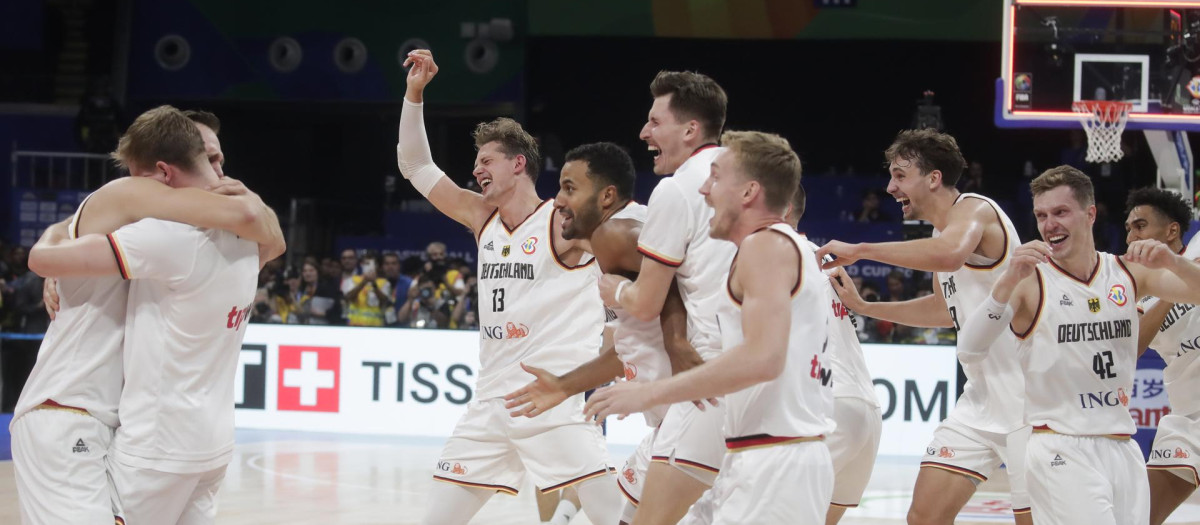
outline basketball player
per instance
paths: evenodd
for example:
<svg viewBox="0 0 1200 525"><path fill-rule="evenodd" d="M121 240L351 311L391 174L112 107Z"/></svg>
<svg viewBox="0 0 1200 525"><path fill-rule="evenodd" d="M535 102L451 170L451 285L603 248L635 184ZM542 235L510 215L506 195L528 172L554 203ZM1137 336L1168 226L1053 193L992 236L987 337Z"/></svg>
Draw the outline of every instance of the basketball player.
<svg viewBox="0 0 1200 525"><path fill-rule="evenodd" d="M899 242L849 244L833 240L816 252L819 258L831 253L838 258L824 267L847 265L863 258L921 271L937 272L934 294L903 302L864 302L847 277L833 283L845 305L859 314L915 327L959 327L959 320L983 302L995 279L1002 274L1019 239L1009 219L994 201L977 194L959 192L955 187L966 164L954 138L932 129L902 131L885 153L892 174L887 191L901 203L904 219L926 220L935 227L933 238ZM1002 462L1007 466L1016 523L1030 525L1028 498L1019 462L1029 431L1022 418L1023 383L1014 350L1016 339L1004 334L993 343L1005 349L990 352L982 362L962 365L968 382L949 417L939 425L925 453L915 487L907 522L914 525L950 525L978 487Z"/></svg>
<svg viewBox="0 0 1200 525"><path fill-rule="evenodd" d="M286 251L282 231L265 231L265 229L278 224L274 211L239 181L225 176L223 169L225 158L218 136L221 126L219 118L211 112L200 110L184 110L183 114L195 123L201 132L208 161L221 181L208 190L219 195L245 196L246 202L212 200L211 194L188 188L179 195L197 194L201 202L179 202L159 184L149 184L150 180L137 177L123 178L111 182L89 196L90 203L89 216L99 207L107 208L103 216L110 218L124 217L124 220L113 223L110 228L94 230L98 233L109 233L119 227L147 217L191 224L204 228L223 229L260 243L262 261L270 261ZM55 278L44 279L44 302L49 318L55 319L59 305ZM123 189L120 196L110 187ZM139 188L149 188L143 191L154 193L142 193ZM128 180L145 182L132 183Z"/></svg>
<svg viewBox="0 0 1200 525"><path fill-rule="evenodd" d="M1009 325L1020 340L1018 351L1026 380L1026 417L1035 428L1027 449L1026 464L1034 514L1040 524L1145 524L1150 521L1148 480L1139 448L1130 438L1136 429L1127 407L1134 385L1137 353L1136 298L1150 294L1171 302L1200 303L1200 266L1155 240L1133 241L1123 258L1095 250L1092 229L1096 214L1092 181L1074 167L1062 166L1048 170L1030 183L1039 233L1044 240L1027 243L1016 250L1009 266L960 333L959 358L970 362L998 350L989 343Z"/></svg>
<svg viewBox="0 0 1200 525"><path fill-rule="evenodd" d="M587 259L581 241L563 239L564 224L556 219L553 200L541 201L533 188L539 165L537 144L516 122L505 118L478 125L475 134L478 151L474 173L483 195L459 188L433 162L425 134L421 106L425 87L438 71L429 50L410 52L405 65L411 65L400 126L397 150L401 172L432 204L448 216L470 228L478 240L481 343L481 367L475 397L444 448L434 479L445 483L435 483L424 524L466 524L496 491L515 495L527 471L544 493L576 484L582 506L593 524L616 523L620 513L620 497L610 478L605 441L598 428L583 420L581 394L535 418L510 418L503 397L528 382L522 363L560 375L597 356L606 315L594 289L599 273L593 259Z"/></svg>
<svg viewBox="0 0 1200 525"><path fill-rule="evenodd" d="M721 352L714 307L724 294L723 281L736 248L730 243L709 237L709 219L714 215L698 191L708 177L713 160L720 151L717 145L725 119L727 100L724 90L712 79L699 73L662 71L653 80L649 88L654 99L640 136L654 155L654 173L674 176L661 180L651 195L638 249L645 256L635 282L619 275L607 274L599 284L604 302L647 322L660 314L674 278L687 310L689 341L703 359L712 359ZM651 462L634 524L675 524L714 481L724 454L721 436L724 407L711 405L705 411L689 401L670 406L651 448Z"/></svg>
<svg viewBox="0 0 1200 525"><path fill-rule="evenodd" d="M65 299L60 316L51 325L39 351L37 363L23 391L12 424L14 467L23 523L113 523L114 512L105 461L118 422L117 409L123 379L121 360L128 286L119 276L84 278L68 278L59 283ZM256 195L243 190L240 197L223 197L197 189L173 189L148 177L155 169L152 163L150 172L131 169L131 177L115 180L90 195L68 223L52 227L30 254L30 266L41 272L57 263L47 259L44 248L57 235L76 237L80 234L109 232L145 216L234 231L245 237L258 239L271 246L268 250L282 252L283 240L276 223L273 228L261 224L273 215ZM134 136L152 127L153 116L163 114L162 107L138 119L131 128Z"/></svg>
<svg viewBox="0 0 1200 525"><path fill-rule="evenodd" d="M694 504L680 524L783 524L824 522L832 493L833 471L824 436L833 430L831 376L826 345L828 295L825 275L820 272L813 252L797 232L782 221L800 181L800 160L783 137L757 132L727 132L722 138L723 149L712 164L711 174L700 190L714 209L710 235L729 240L739 247L727 279L727 295L716 309L724 351L719 356L681 374L653 382L623 382L599 390L590 398L584 413L599 418L612 414L626 414L660 404L725 395L724 439L728 450L714 485Z"/></svg>
<svg viewBox="0 0 1200 525"><path fill-rule="evenodd" d="M826 441L833 462L834 476L833 494L826 518L826 525L837 525L847 508L857 507L869 481L878 451L882 429L882 415L873 384L857 334L855 316L843 303L831 283L825 282L832 309L827 330L829 355L838 379L833 384L834 409L832 416L837 425ZM798 224L805 211L806 203L806 192L802 183L797 189L788 213L783 220L789 224ZM814 252L819 248L808 240L809 246Z"/></svg>
<svg viewBox="0 0 1200 525"><path fill-rule="evenodd" d="M1197 454L1200 450L1200 369L1197 364L1194 341L1200 336L1200 322L1192 304L1177 304L1147 296L1139 304L1139 312L1145 311L1139 321L1138 348L1141 353L1149 346L1155 348L1166 363L1163 375L1172 412L1160 419L1147 467L1150 490L1150 524L1159 525L1192 494L1198 484L1197 473L1200 463ZM1192 217L1188 203L1175 192L1154 188L1144 188L1133 191L1127 199L1127 243L1150 239L1165 243L1171 251L1192 260L1200 256L1200 245L1194 244L1185 252L1182 240Z"/></svg>
<svg viewBox="0 0 1200 525"><path fill-rule="evenodd" d="M631 200L636 174L632 160L624 150L612 143L596 143L580 146L568 152L560 177L560 190L554 202L564 219L563 236L568 239L586 239L602 271L636 279L644 259L637 249L638 237L645 218L646 207ZM668 295L661 320L643 321L618 309L615 313L613 344L604 354L560 377L538 368L524 366L537 380L506 396L506 408L517 409L511 415L532 417L555 406L571 396L599 387L622 375L629 381L652 381L671 375L674 363L691 363L699 359L687 340L686 313L679 293L673 289ZM618 483L627 500L622 516L622 523L631 523L643 489L653 438L651 432L621 469ZM643 412L647 425L657 429L666 411L667 406L658 406Z"/></svg>

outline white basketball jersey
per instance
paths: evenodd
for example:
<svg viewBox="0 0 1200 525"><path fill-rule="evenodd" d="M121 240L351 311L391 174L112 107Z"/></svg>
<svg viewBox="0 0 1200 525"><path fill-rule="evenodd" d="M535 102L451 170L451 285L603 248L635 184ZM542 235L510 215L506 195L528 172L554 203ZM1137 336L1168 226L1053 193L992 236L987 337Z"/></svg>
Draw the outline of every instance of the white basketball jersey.
<svg viewBox="0 0 1200 525"><path fill-rule="evenodd" d="M721 345L712 316L725 293L721 290L737 246L728 241L709 237L709 222L714 212L698 191L710 174L712 161L725 149L711 145L699 148L672 176L662 179L654 190L649 200L646 223L639 238L639 250L643 255L668 266L675 267L678 286L688 314L688 339L704 359L710 359L719 353Z"/></svg>
<svg viewBox="0 0 1200 525"><path fill-rule="evenodd" d="M788 225L777 223L769 228L783 234L793 241L800 257L800 278L792 294L786 364L778 378L724 396L727 408L724 432L730 448L767 444L776 439L821 436L833 431L833 397L831 384L834 380L826 340L829 300L825 277L817 264L815 253L804 239ZM741 304L730 294L727 280L723 299L717 315L723 347L726 351L744 342Z"/></svg>
<svg viewBox="0 0 1200 525"><path fill-rule="evenodd" d="M961 363L967 381L962 395L958 400L952 415L958 421L974 429L1005 434L1024 426L1022 400L1024 393L1024 382L1016 352L1017 340L1009 333L1005 333L995 341L982 361L975 363ZM967 198L983 199L994 210L1006 235L1005 252L1001 259L993 261L974 253L969 256L965 265L952 272L935 272L942 293L957 331L969 315L988 300L994 283L1003 273L1019 241L1016 231L1009 219L994 201L974 193L964 193L956 200L956 204ZM935 230L934 236L941 234Z"/></svg>
<svg viewBox="0 0 1200 525"><path fill-rule="evenodd" d="M522 223L509 230L496 212L485 224L479 237L478 281L480 332L480 366L476 398L480 400L501 397L528 384L534 378L519 367L522 362L561 375L596 357L602 342L605 313L596 283L601 273L593 258L570 268L559 261L554 247L552 222L555 216L553 200L546 200Z"/></svg>
<svg viewBox="0 0 1200 525"><path fill-rule="evenodd" d="M1096 267L1087 281L1081 281L1065 272L1052 262L1038 264L1036 272L1040 288L1039 305L1032 329L1019 344L1019 351L1026 378L1026 412L1029 423L1036 427L1043 426L1061 434L1080 435L1133 434L1135 429L1128 407L1136 372L1138 318L1135 301L1136 285L1128 271L1115 255L1099 252Z"/></svg>
<svg viewBox="0 0 1200 525"><path fill-rule="evenodd" d="M1149 346L1157 351L1166 363L1166 367L1163 372L1164 382L1172 412L1181 415L1190 415L1200 412L1200 362L1196 358L1196 350L1200 345L1200 313L1194 312L1196 305L1175 303ZM1192 242L1183 253L1183 257L1194 260L1200 257L1200 243ZM1159 299L1147 296L1143 301L1142 307L1148 309L1158 303Z"/></svg>
<svg viewBox="0 0 1200 525"><path fill-rule="evenodd" d="M204 472L228 463L233 450L234 382L237 362L256 289L259 268L258 245L221 230L206 230L179 223L147 219L121 228L109 236L125 279L131 279L124 351L125 384L120 403L121 422L112 445L118 459L131 466L180 473Z"/></svg>
<svg viewBox="0 0 1200 525"><path fill-rule="evenodd" d="M119 423L117 412L123 377L121 359L129 284L118 276L85 278L71 277L58 280L60 307L55 319L49 326L38 352L37 361L25 384L14 410L14 419L48 401L85 410L105 424L115 428ZM80 212L87 203L86 198L75 213L69 227L70 237L77 238Z"/></svg>
<svg viewBox="0 0 1200 525"><path fill-rule="evenodd" d="M828 343L828 351L832 364L830 368L836 372L836 377L833 382L833 398L853 398L861 400L875 407L879 407L878 399L874 391L873 383L857 333L857 320L854 314L844 305L832 284L826 279L825 284L831 310L827 329ZM806 235L800 234L814 254L819 247L807 239ZM827 277L835 271L823 272Z"/></svg>
<svg viewBox="0 0 1200 525"><path fill-rule="evenodd" d="M650 321L642 321L619 308L612 309L616 317L614 324L614 339L615 349L625 366L625 380L648 382L671 376L671 364L664 347L663 336L660 319L656 317ZM631 202L609 219L627 219L645 223L647 206ZM654 427L658 426L669 406L659 406L642 413L648 425Z"/></svg>

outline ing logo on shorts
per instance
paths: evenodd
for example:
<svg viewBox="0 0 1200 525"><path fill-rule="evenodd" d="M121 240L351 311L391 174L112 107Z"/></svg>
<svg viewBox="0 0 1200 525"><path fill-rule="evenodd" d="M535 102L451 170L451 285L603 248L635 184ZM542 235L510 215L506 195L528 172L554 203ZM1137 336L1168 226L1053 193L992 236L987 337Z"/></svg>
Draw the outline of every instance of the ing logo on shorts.
<svg viewBox="0 0 1200 525"><path fill-rule="evenodd" d="M626 468L622 474L627 482L628 483L633 485L637 484L635 473L632 468Z"/></svg>
<svg viewBox="0 0 1200 525"><path fill-rule="evenodd" d="M1174 454L1174 458L1189 458L1190 454L1186 451L1181 448L1176 447Z"/></svg>
<svg viewBox="0 0 1200 525"><path fill-rule="evenodd" d="M937 457L949 459L955 457L954 451L948 447L941 447L937 454Z"/></svg>
<svg viewBox="0 0 1200 525"><path fill-rule="evenodd" d="M438 470L456 475L467 475L467 468L459 463L456 462L452 464L446 461L439 461L437 465Z"/></svg>
<svg viewBox="0 0 1200 525"><path fill-rule="evenodd" d="M633 381L637 376L637 369L635 365L628 363L624 364L624 376L627 381Z"/></svg>
<svg viewBox="0 0 1200 525"><path fill-rule="evenodd" d="M1120 307L1126 305L1128 301L1128 297L1126 293L1126 288L1122 285L1118 284L1112 286L1108 295L1108 299L1118 306Z"/></svg>

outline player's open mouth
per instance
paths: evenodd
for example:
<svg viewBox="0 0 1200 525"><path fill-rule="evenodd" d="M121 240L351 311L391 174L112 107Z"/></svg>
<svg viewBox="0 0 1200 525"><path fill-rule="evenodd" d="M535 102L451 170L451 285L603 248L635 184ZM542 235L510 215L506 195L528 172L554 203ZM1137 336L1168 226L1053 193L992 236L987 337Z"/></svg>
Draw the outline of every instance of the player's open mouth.
<svg viewBox="0 0 1200 525"><path fill-rule="evenodd" d="M563 218L561 222L561 227L565 230L572 224L573 220L573 214L569 212L565 209L560 209L559 212Z"/></svg>
<svg viewBox="0 0 1200 525"><path fill-rule="evenodd" d="M486 189L489 187L492 182L492 178L481 178L479 184L481 189L481 193L486 193Z"/></svg>
<svg viewBox="0 0 1200 525"><path fill-rule="evenodd" d="M911 201L906 198L897 198L897 202L901 204L903 213L907 213L911 211Z"/></svg>
<svg viewBox="0 0 1200 525"><path fill-rule="evenodd" d="M649 145L648 150L652 155L654 161L658 161L661 156L661 150L657 147L653 145Z"/></svg>
<svg viewBox="0 0 1200 525"><path fill-rule="evenodd" d="M1059 245L1065 241L1069 236L1064 234L1060 234L1058 235L1052 235L1047 238L1047 242L1052 245Z"/></svg>

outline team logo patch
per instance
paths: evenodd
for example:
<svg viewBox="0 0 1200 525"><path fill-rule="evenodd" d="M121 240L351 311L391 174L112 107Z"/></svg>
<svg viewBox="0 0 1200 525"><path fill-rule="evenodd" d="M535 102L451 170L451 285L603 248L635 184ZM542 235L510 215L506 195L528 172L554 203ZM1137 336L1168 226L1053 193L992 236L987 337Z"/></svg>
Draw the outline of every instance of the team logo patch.
<svg viewBox="0 0 1200 525"><path fill-rule="evenodd" d="M501 252L502 257L507 257L510 253L510 245L506 245L502 247Z"/></svg>
<svg viewBox="0 0 1200 525"><path fill-rule="evenodd" d="M1096 313L1100 312L1101 308L1101 304L1099 298L1088 298L1088 305L1089 309L1092 313Z"/></svg>
<svg viewBox="0 0 1200 525"><path fill-rule="evenodd" d="M1060 301L1060 306L1073 306L1073 302L1065 293Z"/></svg>
<svg viewBox="0 0 1200 525"><path fill-rule="evenodd" d="M637 376L637 370L636 366L630 363L626 363L624 366L624 376L627 381L633 381Z"/></svg>
<svg viewBox="0 0 1200 525"><path fill-rule="evenodd" d="M536 246L538 242L538 237L530 237L523 242L521 246L523 252L527 255L532 255L536 250Z"/></svg>
<svg viewBox="0 0 1200 525"><path fill-rule="evenodd" d="M637 483L634 470L631 468L627 468L623 471L623 475L628 484L636 485Z"/></svg>
<svg viewBox="0 0 1200 525"><path fill-rule="evenodd" d="M942 447L938 452L937 457L941 458L945 458L947 459L955 457L954 451L948 447Z"/></svg>
<svg viewBox="0 0 1200 525"><path fill-rule="evenodd" d="M1111 287L1108 299L1118 306L1123 306L1127 304L1128 300L1125 287L1122 285L1118 284Z"/></svg>

